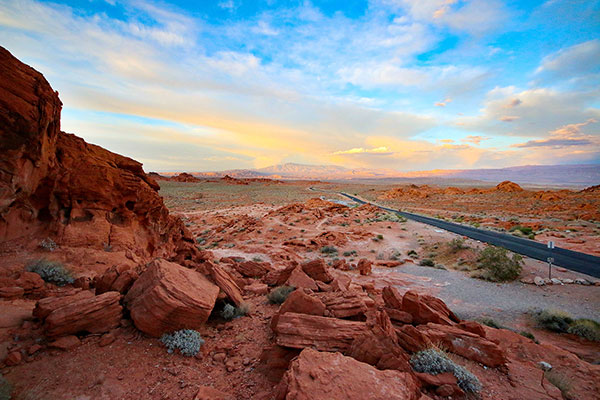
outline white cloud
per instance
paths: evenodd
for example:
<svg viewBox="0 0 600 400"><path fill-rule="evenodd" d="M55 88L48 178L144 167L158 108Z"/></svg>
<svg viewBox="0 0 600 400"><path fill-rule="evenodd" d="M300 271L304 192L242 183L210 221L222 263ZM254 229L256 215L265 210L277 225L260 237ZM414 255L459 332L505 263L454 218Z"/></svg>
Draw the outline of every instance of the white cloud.
<svg viewBox="0 0 600 400"><path fill-rule="evenodd" d="M594 39L559 50L559 51L544 57L536 71L537 75L547 79L554 79L558 78L569 79L579 79L592 74L597 85L600 74L600 39Z"/></svg>
<svg viewBox="0 0 600 400"><path fill-rule="evenodd" d="M455 121L461 128L489 134L531 137L546 137L550 131L577 121L592 119L600 119L600 109L593 107L600 95L600 89L596 88L586 91L561 91L545 88L536 88L520 91L514 87L503 87L494 89L488 92L487 98L478 116L462 117Z"/></svg>
<svg viewBox="0 0 600 400"><path fill-rule="evenodd" d="M353 148L348 150L338 151L333 152L332 155L348 155L363 154L386 155L390 155L392 154L387 147L383 146L380 147L368 149L360 147L361 148Z"/></svg>

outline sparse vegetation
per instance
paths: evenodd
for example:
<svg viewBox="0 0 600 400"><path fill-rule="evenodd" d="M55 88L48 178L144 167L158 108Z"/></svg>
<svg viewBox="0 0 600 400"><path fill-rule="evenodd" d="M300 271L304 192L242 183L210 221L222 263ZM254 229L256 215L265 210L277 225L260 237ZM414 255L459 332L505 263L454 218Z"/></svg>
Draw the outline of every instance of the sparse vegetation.
<svg viewBox="0 0 600 400"><path fill-rule="evenodd" d="M323 246L320 250L321 253L324 254L337 254L338 252L337 248L333 246L327 245L328 246Z"/></svg>
<svg viewBox="0 0 600 400"><path fill-rule="evenodd" d="M512 281L519 277L522 270L522 256L514 253L510 258L507 250L503 248L492 246L488 246L480 253L477 266L485 272L478 277L488 280L498 282Z"/></svg>
<svg viewBox="0 0 600 400"><path fill-rule="evenodd" d="M271 291L271 292L267 294L267 298L271 304L282 304L286 300L290 293L291 293L296 289L291 286L279 286Z"/></svg>
<svg viewBox="0 0 600 400"><path fill-rule="evenodd" d="M556 310L550 309L536 312L532 315L538 327L552 331L562 333L566 333L571 325L574 321L571 315L561 310Z"/></svg>
<svg viewBox="0 0 600 400"><path fill-rule="evenodd" d="M537 339L535 337L531 332L525 331L519 331L518 333L522 336L523 336L532 340L537 343L538 343Z"/></svg>
<svg viewBox="0 0 600 400"><path fill-rule="evenodd" d="M376 213L375 217L373 218L365 219L364 221L365 223L382 222L386 221L391 222L403 223L407 221L407 219L397 213Z"/></svg>
<svg viewBox="0 0 600 400"><path fill-rule="evenodd" d="M465 245L465 240L461 238L455 238L449 242L449 246L452 251L456 253L457 252L461 250L466 249L469 247Z"/></svg>
<svg viewBox="0 0 600 400"><path fill-rule="evenodd" d="M51 252L55 251L58 247L58 246L51 238L47 238L43 240L42 240L40 244L40 248Z"/></svg>
<svg viewBox="0 0 600 400"><path fill-rule="evenodd" d="M357 256L358 254L356 250L353 250L349 251L345 251L343 254L343 256L348 257Z"/></svg>
<svg viewBox="0 0 600 400"><path fill-rule="evenodd" d="M228 303L222 309L220 314L222 318L228 321L244 316L248 314L250 309L248 305L244 303L237 307Z"/></svg>
<svg viewBox="0 0 600 400"><path fill-rule="evenodd" d="M378 242L382 241L384 238L384 236L380 234L379 234L372 238L373 241Z"/></svg>
<svg viewBox="0 0 600 400"><path fill-rule="evenodd" d="M26 271L37 273L46 282L54 283L59 286L63 286L75 282L71 272L60 262L52 261L43 258L38 260L30 262L26 267Z"/></svg>
<svg viewBox="0 0 600 400"><path fill-rule="evenodd" d="M478 378L465 368L457 364L453 361L443 352L435 348L430 348L418 352L413 355L410 360L411 365L415 371L435 375L442 373L449 372L453 373L457 379L459 387L466 392L479 392L482 386Z"/></svg>
<svg viewBox="0 0 600 400"><path fill-rule="evenodd" d="M432 260L428 258L420 261L419 265L422 266L434 267L435 266L435 262Z"/></svg>
<svg viewBox="0 0 600 400"><path fill-rule="evenodd" d="M574 321L568 329L568 333L574 334L584 338L588 340L593 341L600 342L600 323L593 320L587 319L579 319Z"/></svg>
<svg viewBox="0 0 600 400"><path fill-rule="evenodd" d="M415 250L412 250L408 251L407 255L410 257L417 257L418 255L416 251Z"/></svg>
<svg viewBox="0 0 600 400"><path fill-rule="evenodd" d="M562 310L548 309L534 312L532 316L537 326L544 329L560 333L569 333L574 334L591 341L600 341L600 323L590 319L575 319L568 313Z"/></svg>
<svg viewBox="0 0 600 400"><path fill-rule="evenodd" d="M164 334L159 340L166 346L169 353L173 353L177 349L184 356L189 356L187 357L195 356L199 351L204 342L200 335L197 331L189 329L182 329L169 334Z"/></svg>
<svg viewBox="0 0 600 400"><path fill-rule="evenodd" d="M487 326L497 329L506 329L506 327L491 318L481 318L477 320L477 321Z"/></svg>

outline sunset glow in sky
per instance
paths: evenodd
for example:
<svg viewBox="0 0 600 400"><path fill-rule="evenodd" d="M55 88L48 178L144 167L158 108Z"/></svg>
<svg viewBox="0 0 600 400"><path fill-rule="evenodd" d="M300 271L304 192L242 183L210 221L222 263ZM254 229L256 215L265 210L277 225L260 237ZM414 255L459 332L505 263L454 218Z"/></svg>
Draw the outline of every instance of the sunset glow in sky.
<svg viewBox="0 0 600 400"><path fill-rule="evenodd" d="M339 0L307 1L246 0L186 1L89 0L67 1L1 0L0 5L0 45L44 74L64 102L62 128L108 149L143 162L147 171L201 171L259 167L288 162L404 170L499 167L532 164L600 163L600 0L501 1L497 0Z"/></svg>

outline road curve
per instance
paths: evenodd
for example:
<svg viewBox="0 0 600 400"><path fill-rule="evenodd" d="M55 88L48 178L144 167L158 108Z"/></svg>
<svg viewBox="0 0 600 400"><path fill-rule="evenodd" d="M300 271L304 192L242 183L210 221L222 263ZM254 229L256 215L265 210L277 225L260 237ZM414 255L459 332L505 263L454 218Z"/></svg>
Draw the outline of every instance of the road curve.
<svg viewBox="0 0 600 400"><path fill-rule="evenodd" d="M349 194L342 192L336 192L360 204L370 204L384 210L396 213L408 219L427 224L483 242L502 247L514 252L527 256L534 259L546 262L549 257L553 257L555 265L574 271L588 275L596 278L600 278L600 257L593 256L588 254L557 247L551 250L545 244L511 235L485 230L411 213L396 210L365 201Z"/></svg>

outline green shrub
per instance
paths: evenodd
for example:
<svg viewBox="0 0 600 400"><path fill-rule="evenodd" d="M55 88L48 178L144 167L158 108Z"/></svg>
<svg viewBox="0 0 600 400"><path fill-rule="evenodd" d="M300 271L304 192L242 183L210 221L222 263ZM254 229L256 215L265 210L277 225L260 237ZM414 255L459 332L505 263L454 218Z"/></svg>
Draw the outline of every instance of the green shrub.
<svg viewBox="0 0 600 400"><path fill-rule="evenodd" d="M408 251L407 255L410 257L414 257L418 256L417 252L415 250L412 250Z"/></svg>
<svg viewBox="0 0 600 400"><path fill-rule="evenodd" d="M502 325L493 319L491 318L482 318L478 319L478 322L487 326L497 329L506 329L506 327Z"/></svg>
<svg viewBox="0 0 600 400"><path fill-rule="evenodd" d="M0 400L9 400L11 399L12 387L10 383L0 374Z"/></svg>
<svg viewBox="0 0 600 400"><path fill-rule="evenodd" d="M238 307L232 305L228 303L222 309L220 314L222 318L228 321L247 315L249 312L249 307L246 303L242 304Z"/></svg>
<svg viewBox="0 0 600 400"><path fill-rule="evenodd" d="M453 252L457 252L461 250L466 249L469 247L465 245L465 240L461 238L455 238L449 242L449 246L450 248Z"/></svg>
<svg viewBox="0 0 600 400"><path fill-rule="evenodd" d="M271 291L271 292L267 294L267 298L271 304L282 304L287 298L295 289L294 287L290 286L279 286Z"/></svg>
<svg viewBox="0 0 600 400"><path fill-rule="evenodd" d="M520 335L530 339L537 343L538 342L534 335L531 333L527 331L520 331L519 333Z"/></svg>
<svg viewBox="0 0 600 400"><path fill-rule="evenodd" d="M348 257L355 256L359 255L358 254L356 250L352 250L350 251L345 251L343 254L343 256Z"/></svg>
<svg viewBox="0 0 600 400"><path fill-rule="evenodd" d="M538 327L552 331L557 332L563 333L568 332L570 326L573 321L571 315L563 311L557 310L544 310L533 313L533 317Z"/></svg>
<svg viewBox="0 0 600 400"><path fill-rule="evenodd" d="M575 334L584 338L588 340L593 341L600 342L600 324L594 320L586 319L579 319L574 321L568 329L568 333Z"/></svg>
<svg viewBox="0 0 600 400"><path fill-rule="evenodd" d="M433 260L429 259L425 259L421 260L419 265L422 266L426 266L431 267L435 266L435 264Z"/></svg>
<svg viewBox="0 0 600 400"><path fill-rule="evenodd" d="M74 279L71 272L60 262L50 261L45 258L30 262L26 267L26 271L37 273L46 282L50 282L60 286L73 283Z"/></svg>
<svg viewBox="0 0 600 400"><path fill-rule="evenodd" d="M446 354L439 350L434 348L430 348L418 352L413 355L410 360L410 364L415 371L422 373L428 373L434 375L447 372L451 372L457 379L459 387L466 392L479 392L482 386L478 378L466 369L448 358Z"/></svg>
<svg viewBox="0 0 600 400"><path fill-rule="evenodd" d="M510 258L507 250L503 248L492 246L487 247L480 253L477 265L485 271L483 278L493 281L500 282L516 280L522 271L522 258L519 254L514 254Z"/></svg>
<svg viewBox="0 0 600 400"><path fill-rule="evenodd" d="M167 347L168 353L172 353L177 349L184 356L195 356L199 351L204 342L200 335L197 331L189 329L182 329L169 334L164 334L159 340Z"/></svg>
<svg viewBox="0 0 600 400"><path fill-rule="evenodd" d="M323 246L320 250L321 253L326 254L337 254L338 252L337 248L336 248L333 246L326 245L328 246Z"/></svg>
<svg viewBox="0 0 600 400"><path fill-rule="evenodd" d="M530 227L524 227L520 225L515 225L517 226L513 226L510 230L510 232L520 231L523 234L527 236L532 234L533 233L533 229Z"/></svg>

